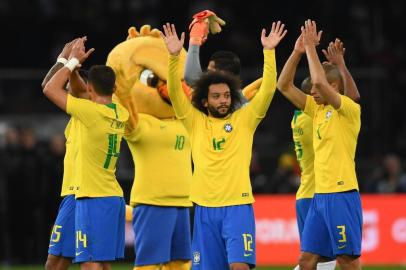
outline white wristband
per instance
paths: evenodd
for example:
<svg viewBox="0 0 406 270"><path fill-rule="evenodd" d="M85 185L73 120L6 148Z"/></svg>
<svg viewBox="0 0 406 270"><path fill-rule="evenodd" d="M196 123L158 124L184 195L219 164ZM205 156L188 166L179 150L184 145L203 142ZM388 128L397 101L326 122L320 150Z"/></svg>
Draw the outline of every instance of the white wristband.
<svg viewBox="0 0 406 270"><path fill-rule="evenodd" d="M76 58L71 58L65 65L65 67L69 69L72 72L79 64L80 63L78 59Z"/></svg>
<svg viewBox="0 0 406 270"><path fill-rule="evenodd" d="M61 57L59 58L58 58L56 62L60 63L64 65L69 61L65 58Z"/></svg>

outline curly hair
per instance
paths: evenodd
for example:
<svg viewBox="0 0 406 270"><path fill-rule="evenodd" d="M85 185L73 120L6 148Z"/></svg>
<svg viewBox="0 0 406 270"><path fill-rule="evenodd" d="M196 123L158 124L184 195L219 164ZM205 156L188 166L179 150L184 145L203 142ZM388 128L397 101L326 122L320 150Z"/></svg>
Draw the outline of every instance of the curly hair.
<svg viewBox="0 0 406 270"><path fill-rule="evenodd" d="M209 71L202 74L198 80L194 83L192 97L192 104L199 110L208 115L208 109L203 105L203 101L208 99L208 94L210 85L217 84L227 84L230 89L231 101L230 109L230 113L231 113L238 109L242 103L243 99L241 93L239 92L241 83L238 77L231 74L232 73L221 71Z"/></svg>

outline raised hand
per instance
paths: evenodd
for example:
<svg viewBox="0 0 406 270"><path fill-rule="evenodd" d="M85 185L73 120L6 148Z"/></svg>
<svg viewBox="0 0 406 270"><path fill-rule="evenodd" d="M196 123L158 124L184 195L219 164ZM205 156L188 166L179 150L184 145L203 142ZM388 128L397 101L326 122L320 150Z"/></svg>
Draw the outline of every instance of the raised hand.
<svg viewBox="0 0 406 270"><path fill-rule="evenodd" d="M303 42L304 46L308 46L308 45L312 46L316 46L319 45L320 39L321 39L322 31L317 32L317 29L316 22L309 19L305 21L305 26L302 26L301 29L301 34L303 38Z"/></svg>
<svg viewBox="0 0 406 270"><path fill-rule="evenodd" d="M89 56L90 54L94 52L95 49L93 48L89 49L86 53L84 44L87 40L87 37L84 37L77 39L73 44L69 57L69 59L73 58L77 58L79 60L80 64L84 62Z"/></svg>
<svg viewBox="0 0 406 270"><path fill-rule="evenodd" d="M58 58L63 58L68 59L69 56L74 43L79 39L77 38L73 40L65 44L65 45L61 53L59 54Z"/></svg>
<svg viewBox="0 0 406 270"><path fill-rule="evenodd" d="M296 51L303 54L304 52L305 54L305 48L303 42L303 37L301 34L297 39L294 46L294 51Z"/></svg>
<svg viewBox="0 0 406 270"><path fill-rule="evenodd" d="M334 42L330 42L329 45L326 50L324 48L322 51L326 58L328 62L334 65L340 66L345 64L344 56L345 52L344 44L337 37Z"/></svg>
<svg viewBox="0 0 406 270"><path fill-rule="evenodd" d="M271 31L267 37L266 34L266 30L264 29L262 30L261 37L261 41L264 48L265 49L269 50L274 49L285 36L288 30L284 30L285 25L278 21L277 23L273 22L272 25Z"/></svg>
<svg viewBox="0 0 406 270"><path fill-rule="evenodd" d="M176 30L175 25L173 24L166 23L166 25L163 25L164 33L161 32L161 36L164 40L169 53L172 55L179 55L179 54L183 47L185 38L185 34L183 31L179 40Z"/></svg>

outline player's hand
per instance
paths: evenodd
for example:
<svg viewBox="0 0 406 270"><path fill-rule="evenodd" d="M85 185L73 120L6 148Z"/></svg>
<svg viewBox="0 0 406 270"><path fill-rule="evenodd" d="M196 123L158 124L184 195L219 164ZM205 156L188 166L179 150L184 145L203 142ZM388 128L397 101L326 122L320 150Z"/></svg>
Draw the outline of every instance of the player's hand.
<svg viewBox="0 0 406 270"><path fill-rule="evenodd" d="M59 55L58 58L63 58L68 59L72 48L74 43L80 38L77 38L73 40L65 44L65 45L62 51Z"/></svg>
<svg viewBox="0 0 406 270"><path fill-rule="evenodd" d="M167 48L170 54L173 55L179 55L179 54L183 47L185 38L185 34L183 31L179 40L175 27L175 25L173 24L166 23L166 25L163 25L164 33L161 32L161 36L164 40Z"/></svg>
<svg viewBox="0 0 406 270"><path fill-rule="evenodd" d="M87 40L86 36L81 38L77 39L74 43L72 47L71 52L69 56L69 59L73 58L77 58L81 64L89 57L91 53L93 53L95 49L93 48L89 49L86 53L84 44Z"/></svg>
<svg viewBox="0 0 406 270"><path fill-rule="evenodd" d="M303 44L305 47L308 46L315 46L319 45L322 33L322 31L317 32L317 27L316 22L309 19L305 21L305 26L302 26L301 29L303 40Z"/></svg>
<svg viewBox="0 0 406 270"><path fill-rule="evenodd" d="M264 49L269 50L274 49L285 36L288 30L284 30L285 25L278 21L277 23L273 22L271 31L267 37L266 34L266 30L264 29L262 30L261 37L261 41L264 48Z"/></svg>
<svg viewBox="0 0 406 270"><path fill-rule="evenodd" d="M326 58L329 63L338 66L344 66L345 64L344 56L345 52L344 44L339 40L341 39L336 38L334 42L330 42L329 47L328 45L327 49L323 49L322 51Z"/></svg>
<svg viewBox="0 0 406 270"><path fill-rule="evenodd" d="M302 54L306 53L305 52L305 48L303 42L303 37L301 34L297 39L294 46L294 51L298 52Z"/></svg>

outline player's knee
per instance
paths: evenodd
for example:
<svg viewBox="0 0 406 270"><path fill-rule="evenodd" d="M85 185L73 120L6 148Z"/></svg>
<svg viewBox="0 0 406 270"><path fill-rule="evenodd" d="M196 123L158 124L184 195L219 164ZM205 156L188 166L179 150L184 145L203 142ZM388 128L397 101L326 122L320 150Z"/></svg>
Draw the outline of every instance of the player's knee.
<svg viewBox="0 0 406 270"><path fill-rule="evenodd" d="M67 269L67 267L64 269L63 267L65 264L63 260L64 260L64 258L56 256L49 254L47 258L47 260L45 264L45 269L48 270L63 270Z"/></svg>
<svg viewBox="0 0 406 270"><path fill-rule="evenodd" d="M191 261L185 260L179 260L175 261L172 261L163 265L162 270L189 270L191 267Z"/></svg>
<svg viewBox="0 0 406 270"><path fill-rule="evenodd" d="M337 256L336 260L339 265L340 265L341 269L346 270L356 270L360 269L360 266L359 257L353 256L343 255L339 255L341 256Z"/></svg>
<svg viewBox="0 0 406 270"><path fill-rule="evenodd" d="M300 255L299 262L299 269L302 270L314 270L316 269L318 257L315 255L308 253L303 253Z"/></svg>
<svg viewBox="0 0 406 270"><path fill-rule="evenodd" d="M155 264L157 265L150 265L136 266L132 269L134 270L159 270L161 269L159 264Z"/></svg>
<svg viewBox="0 0 406 270"><path fill-rule="evenodd" d="M244 263L234 263L230 264L230 270L250 270L249 265Z"/></svg>
<svg viewBox="0 0 406 270"><path fill-rule="evenodd" d="M57 268L57 260L53 259L54 258L49 258L49 255L45 264L45 270L56 270Z"/></svg>

